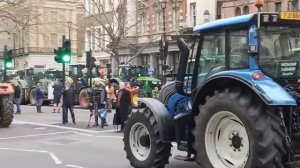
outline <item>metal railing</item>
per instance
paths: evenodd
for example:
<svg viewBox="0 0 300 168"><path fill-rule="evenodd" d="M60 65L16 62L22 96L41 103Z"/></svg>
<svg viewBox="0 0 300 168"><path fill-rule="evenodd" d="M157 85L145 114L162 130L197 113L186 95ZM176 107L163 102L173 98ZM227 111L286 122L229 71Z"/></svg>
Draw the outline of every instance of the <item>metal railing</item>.
<svg viewBox="0 0 300 168"><path fill-rule="evenodd" d="M54 56L54 48L49 48L33 47L26 47L28 48L23 48L13 49L12 52L13 57L24 56L24 55L33 54L53 54ZM76 49L72 49L72 54L78 54L79 52L80 51ZM0 51L0 58L4 58L3 57L4 52L2 51Z"/></svg>

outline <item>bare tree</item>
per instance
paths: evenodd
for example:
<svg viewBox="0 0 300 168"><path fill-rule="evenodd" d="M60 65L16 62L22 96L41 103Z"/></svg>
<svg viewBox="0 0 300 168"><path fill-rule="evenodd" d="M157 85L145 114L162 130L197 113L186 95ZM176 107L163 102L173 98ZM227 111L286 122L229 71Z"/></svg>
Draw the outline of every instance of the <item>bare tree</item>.
<svg viewBox="0 0 300 168"><path fill-rule="evenodd" d="M109 53L118 66L120 63L120 49L129 49L133 52L130 58L127 59L126 63L131 61L142 53L144 49L152 45L152 42L158 39L153 39L153 40L144 44L138 44L138 42L136 34L131 36L129 35L131 31L136 31L138 27L140 20L136 20L137 9L128 10L128 1L122 0L88 0L89 3L84 3L80 0L75 0L88 16L87 16L92 23L88 24L92 32L97 32L93 26L101 26L106 31L102 34L96 33L92 33L93 38L104 41L109 44L106 46L100 45L96 43L93 43L103 51ZM106 35L109 38L105 38Z"/></svg>

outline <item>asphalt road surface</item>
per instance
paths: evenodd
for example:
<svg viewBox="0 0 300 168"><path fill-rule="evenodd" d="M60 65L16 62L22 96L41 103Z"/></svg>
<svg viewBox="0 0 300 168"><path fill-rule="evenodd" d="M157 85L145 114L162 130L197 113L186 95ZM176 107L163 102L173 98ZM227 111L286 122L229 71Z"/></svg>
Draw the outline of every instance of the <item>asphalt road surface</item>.
<svg viewBox="0 0 300 168"><path fill-rule="evenodd" d="M86 168L130 168L131 166L125 156L122 139L123 134L115 132L115 128L111 125L113 113L109 114L107 120L110 126L103 129L99 128L87 128L87 124L89 119L89 111L80 109L75 109L76 121L77 125L72 124L69 115L69 124L63 126L61 123L62 113L51 113L53 107L43 107L44 113L40 114L36 113L34 107L30 106L22 106L22 115L15 115L14 122L10 128L0 129L0 167L3 168ZM197 168L198 166L194 163L179 161L174 159L174 156L179 154L184 155L186 154L179 152L174 148L170 159L170 163L166 168Z"/></svg>

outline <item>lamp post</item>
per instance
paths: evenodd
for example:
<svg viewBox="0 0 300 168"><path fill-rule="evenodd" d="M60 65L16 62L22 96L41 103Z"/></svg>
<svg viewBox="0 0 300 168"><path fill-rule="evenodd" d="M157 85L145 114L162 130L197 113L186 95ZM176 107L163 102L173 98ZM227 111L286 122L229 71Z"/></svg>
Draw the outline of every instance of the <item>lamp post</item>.
<svg viewBox="0 0 300 168"><path fill-rule="evenodd" d="M67 22L69 30L68 29L69 36L70 41L71 39L71 30L72 22L73 21L69 20Z"/></svg>
<svg viewBox="0 0 300 168"><path fill-rule="evenodd" d="M210 21L210 14L208 10L205 10L203 15L204 17L204 23L206 23Z"/></svg>
<svg viewBox="0 0 300 168"><path fill-rule="evenodd" d="M161 50L164 52L160 52L163 54L163 58L161 65L162 77L162 83L165 83L164 70L164 68L163 68L166 63L166 54L165 56L166 52L165 53L166 45L166 31L165 16L165 12L167 4L167 0L160 0L160 4L162 9L163 19L163 35L161 41Z"/></svg>

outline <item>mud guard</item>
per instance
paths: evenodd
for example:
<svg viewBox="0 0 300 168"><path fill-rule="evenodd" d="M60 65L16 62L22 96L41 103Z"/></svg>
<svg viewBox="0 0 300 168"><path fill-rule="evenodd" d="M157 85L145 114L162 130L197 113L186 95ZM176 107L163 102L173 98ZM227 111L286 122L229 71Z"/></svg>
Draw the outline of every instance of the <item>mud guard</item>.
<svg viewBox="0 0 300 168"><path fill-rule="evenodd" d="M139 101L145 104L152 112L156 120L158 126L159 131L159 135L161 139L161 140L169 142L175 140L174 123L174 121L172 117L169 113L167 109L164 104L157 100L152 98L139 98Z"/></svg>

